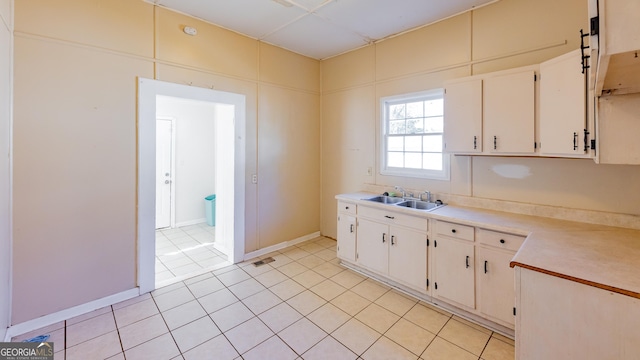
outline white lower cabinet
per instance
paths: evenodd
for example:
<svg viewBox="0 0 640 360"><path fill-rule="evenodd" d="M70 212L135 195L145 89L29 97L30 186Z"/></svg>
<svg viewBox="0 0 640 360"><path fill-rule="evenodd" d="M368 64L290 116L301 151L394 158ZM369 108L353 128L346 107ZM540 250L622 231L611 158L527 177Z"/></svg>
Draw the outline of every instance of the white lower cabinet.
<svg viewBox="0 0 640 360"><path fill-rule="evenodd" d="M340 201L338 207L338 224L337 229L338 235L337 254L338 258L349 261L354 262L356 261L356 232L357 228L356 223L356 213L357 205L352 203L347 203Z"/></svg>
<svg viewBox="0 0 640 360"><path fill-rule="evenodd" d="M513 328L515 321L515 295L514 272L510 265L511 260L524 241L524 236L510 234L477 228L477 235L478 245L476 250L477 262L476 272L477 276L476 281L477 307L482 316L507 327Z"/></svg>
<svg viewBox="0 0 640 360"><path fill-rule="evenodd" d="M357 264L369 269L387 276L397 282L422 292L426 292L427 266L427 220L402 214L387 212L374 209L363 208L364 216L369 215L370 218L358 217L358 239ZM415 228L408 227L415 224Z"/></svg>
<svg viewBox="0 0 640 360"><path fill-rule="evenodd" d="M388 273L388 259L389 249L388 245L389 231L389 225L383 224L365 219L359 219L358 224L358 244L357 263L369 269L382 273Z"/></svg>
<svg viewBox="0 0 640 360"><path fill-rule="evenodd" d="M338 257L344 261L378 276L423 294L432 296L434 301L448 304L507 328L514 329L515 286L513 269L508 266L525 237L442 220L429 220L426 214L421 217L394 211L393 207L386 209L339 202L338 217ZM432 225L429 233L429 221ZM429 286L426 285L429 274Z"/></svg>
<svg viewBox="0 0 640 360"><path fill-rule="evenodd" d="M339 258L354 262L356 261L356 217L351 215L343 214L339 214L338 219L338 234L337 255Z"/></svg>
<svg viewBox="0 0 640 360"><path fill-rule="evenodd" d="M434 243L432 260L433 278L434 284L433 291L434 297L458 304L470 309L475 309L474 266L474 246L473 242L463 241L440 236L434 239Z"/></svg>
<svg viewBox="0 0 640 360"><path fill-rule="evenodd" d="M477 271L478 310L486 317L506 325L513 327L514 323L515 292L514 287L514 274L509 265L514 254L486 248L480 246L477 251L478 264Z"/></svg>
<svg viewBox="0 0 640 360"><path fill-rule="evenodd" d="M426 233L424 232L411 229L398 227L391 227L391 234L389 256L389 276L397 281L405 284L413 288L425 291L426 287L427 271L427 258Z"/></svg>

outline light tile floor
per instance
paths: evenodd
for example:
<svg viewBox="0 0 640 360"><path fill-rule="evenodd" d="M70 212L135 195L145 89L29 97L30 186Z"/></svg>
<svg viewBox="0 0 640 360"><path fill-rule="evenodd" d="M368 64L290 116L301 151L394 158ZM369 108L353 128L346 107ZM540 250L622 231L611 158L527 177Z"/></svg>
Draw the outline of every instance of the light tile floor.
<svg viewBox="0 0 640 360"><path fill-rule="evenodd" d="M200 224L193 225L177 228L156 230L156 286L161 286L171 282L178 278L201 271L205 269L217 266L227 261L227 256L214 248L215 236L215 227L208 226L205 222Z"/></svg>
<svg viewBox="0 0 640 360"><path fill-rule="evenodd" d="M491 360L514 359L514 341L489 330L398 292L339 265L334 240L322 237L269 254L277 261L258 267L249 262L229 266L160 288L153 292L13 338L18 341L42 334L50 334L56 350L55 359L186 359L247 359L309 359L358 359Z"/></svg>

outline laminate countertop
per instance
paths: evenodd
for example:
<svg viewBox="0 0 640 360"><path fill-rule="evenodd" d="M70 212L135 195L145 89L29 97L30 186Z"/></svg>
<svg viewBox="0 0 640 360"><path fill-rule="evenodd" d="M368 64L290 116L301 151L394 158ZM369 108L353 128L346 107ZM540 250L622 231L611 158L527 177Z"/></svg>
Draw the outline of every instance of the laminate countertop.
<svg viewBox="0 0 640 360"><path fill-rule="evenodd" d="M599 225L481 209L448 205L429 212L387 205L364 200L377 195L372 193L360 192L335 196L338 200L354 202L360 205L388 209L411 215L445 221L450 221L482 228L527 236L523 244L511 261L511 267L517 266L540 272L640 299L640 230L611 227Z"/></svg>

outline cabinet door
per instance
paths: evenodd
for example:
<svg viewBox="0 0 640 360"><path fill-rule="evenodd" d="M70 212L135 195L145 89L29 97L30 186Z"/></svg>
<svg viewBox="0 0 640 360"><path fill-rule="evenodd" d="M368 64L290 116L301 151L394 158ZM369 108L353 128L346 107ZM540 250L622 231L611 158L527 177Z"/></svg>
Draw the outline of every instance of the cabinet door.
<svg viewBox="0 0 640 360"><path fill-rule="evenodd" d="M535 152L535 73L532 69L519 72L485 78L483 85L483 100L484 146L485 152L494 153L514 153L523 154Z"/></svg>
<svg viewBox="0 0 640 360"><path fill-rule="evenodd" d="M356 262L356 219L354 216L343 214L338 215L338 223L337 256L341 259L353 262Z"/></svg>
<svg viewBox="0 0 640 360"><path fill-rule="evenodd" d="M515 318L513 311L515 304L515 295L514 272L509 265L514 253L478 247L477 252L478 264L477 262L478 284L478 305L480 312L487 317L501 322L513 326Z"/></svg>
<svg viewBox="0 0 640 360"><path fill-rule="evenodd" d="M474 244L470 242L460 241L447 238L439 238L434 241L433 271L434 269L434 295L439 298L449 300L472 309L475 308L475 290L474 267Z"/></svg>
<svg viewBox="0 0 640 360"><path fill-rule="evenodd" d="M427 258L426 233L405 228L395 227L391 227L391 232L389 254L389 276L402 283L424 292L426 289L427 267Z"/></svg>
<svg viewBox="0 0 640 360"><path fill-rule="evenodd" d="M582 72L581 59L581 49L569 53L542 63L540 67L541 78L540 87L540 153L546 155L578 155L582 156L585 154L584 143L586 124L586 107L585 76Z"/></svg>
<svg viewBox="0 0 640 360"><path fill-rule="evenodd" d="M357 263L370 269L384 274L388 274L388 245L390 240L389 227L388 225L375 222L364 219L358 219L357 242Z"/></svg>
<svg viewBox="0 0 640 360"><path fill-rule="evenodd" d="M482 79L447 84L444 97L444 147L446 152L455 153L477 153L482 152Z"/></svg>

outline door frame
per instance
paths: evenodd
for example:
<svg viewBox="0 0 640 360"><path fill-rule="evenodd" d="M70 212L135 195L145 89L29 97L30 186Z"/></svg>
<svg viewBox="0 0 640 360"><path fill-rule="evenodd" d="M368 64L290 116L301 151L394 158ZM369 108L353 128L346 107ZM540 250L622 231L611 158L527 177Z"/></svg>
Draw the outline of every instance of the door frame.
<svg viewBox="0 0 640 360"><path fill-rule="evenodd" d="M176 206L175 201L175 186L176 166L175 162L176 156L176 118L172 117L164 116L157 116L156 121L171 121L171 170L171 180L170 203L170 228L175 228L176 224L175 217Z"/></svg>
<svg viewBox="0 0 640 360"><path fill-rule="evenodd" d="M141 294L155 290L155 162L156 96L160 95L204 101L221 104L234 105L234 136L233 167L231 189L219 189L218 196L231 196L233 201L221 201L223 207L219 210L232 215L227 217L225 233L231 237L233 246L229 259L235 263L243 261L245 250L245 183L246 161L246 99L245 95L142 78L138 78L138 133L137 150L138 154L137 183L138 196L137 201L137 283Z"/></svg>

